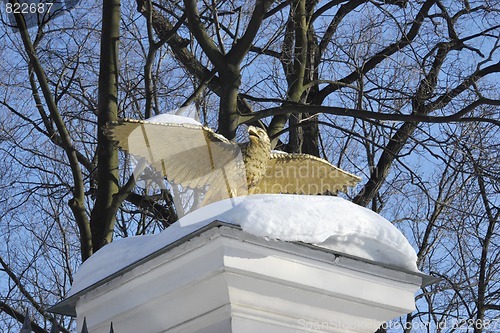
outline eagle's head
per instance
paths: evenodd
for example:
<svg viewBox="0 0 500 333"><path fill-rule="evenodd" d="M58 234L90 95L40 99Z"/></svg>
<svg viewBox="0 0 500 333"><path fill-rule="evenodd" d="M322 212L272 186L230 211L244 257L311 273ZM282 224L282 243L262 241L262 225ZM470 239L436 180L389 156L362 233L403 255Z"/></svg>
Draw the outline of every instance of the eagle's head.
<svg viewBox="0 0 500 333"><path fill-rule="evenodd" d="M248 128L249 138L251 145L260 146L269 146L270 148L270 141L269 137L267 133L264 129L253 126L249 126Z"/></svg>
<svg viewBox="0 0 500 333"><path fill-rule="evenodd" d="M270 157L271 142L267 133L264 129L253 126L249 126L248 130L250 142L244 145L242 149L244 162L246 171L247 182L249 190L257 184L264 174Z"/></svg>

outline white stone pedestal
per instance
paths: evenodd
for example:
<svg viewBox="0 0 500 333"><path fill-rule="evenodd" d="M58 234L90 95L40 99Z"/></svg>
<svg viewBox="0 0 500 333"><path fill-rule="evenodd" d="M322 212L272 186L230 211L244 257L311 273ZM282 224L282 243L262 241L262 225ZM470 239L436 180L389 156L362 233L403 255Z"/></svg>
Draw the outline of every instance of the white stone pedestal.
<svg viewBox="0 0 500 333"><path fill-rule="evenodd" d="M108 333L111 321L116 333L198 332L209 333L233 333L350 332L374 332L384 322L414 310L414 295L422 284L430 281L425 275L390 267L305 244L266 240L243 232L237 226L214 222L206 227L68 298L52 308L54 312L77 315L79 333L85 316L90 333Z"/></svg>

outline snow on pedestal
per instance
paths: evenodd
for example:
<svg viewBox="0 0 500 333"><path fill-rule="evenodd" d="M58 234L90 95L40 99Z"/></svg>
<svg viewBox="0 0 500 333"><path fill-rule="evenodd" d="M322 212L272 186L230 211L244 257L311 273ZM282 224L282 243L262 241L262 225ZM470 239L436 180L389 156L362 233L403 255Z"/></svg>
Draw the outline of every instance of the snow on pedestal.
<svg viewBox="0 0 500 333"><path fill-rule="evenodd" d="M85 262L75 276L74 284L67 298L51 309L55 312L77 316L79 329L85 316L90 332L108 332L111 320L116 332L239 332L374 332L383 322L414 310L414 293L431 279L416 270L416 253L401 233L389 222L377 214L338 197L283 195L256 195L221 201L202 208L186 216L159 235L135 237L117 241L105 247Z"/></svg>

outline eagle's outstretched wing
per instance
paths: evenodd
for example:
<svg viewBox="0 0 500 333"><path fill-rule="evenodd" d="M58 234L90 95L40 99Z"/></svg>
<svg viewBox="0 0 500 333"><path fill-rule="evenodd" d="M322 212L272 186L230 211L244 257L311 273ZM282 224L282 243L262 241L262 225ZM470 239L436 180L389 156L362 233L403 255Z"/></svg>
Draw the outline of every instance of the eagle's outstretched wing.
<svg viewBox="0 0 500 333"><path fill-rule="evenodd" d="M158 123L140 120L124 119L108 125L107 134L115 141L119 147L133 155L144 158L153 167L171 182L190 188L209 188L227 193L218 197L226 198L232 196L231 190L238 189L238 195L246 194L245 189L247 189L243 160L239 146L235 143L214 132L209 128L200 125L177 123Z"/></svg>
<svg viewBox="0 0 500 333"><path fill-rule="evenodd" d="M268 163L265 174L253 191L255 193L276 193L305 194L309 195L322 194L327 192L334 193L338 191L346 191L348 186L354 186L362 179L332 165L325 160L311 155L301 154L271 153L271 157Z"/></svg>

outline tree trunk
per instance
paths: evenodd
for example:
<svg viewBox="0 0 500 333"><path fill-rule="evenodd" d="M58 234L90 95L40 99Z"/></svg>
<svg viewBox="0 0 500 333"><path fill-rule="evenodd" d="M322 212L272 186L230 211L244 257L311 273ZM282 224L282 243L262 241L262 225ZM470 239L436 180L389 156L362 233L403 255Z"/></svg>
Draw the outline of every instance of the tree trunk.
<svg viewBox="0 0 500 333"><path fill-rule="evenodd" d="M120 20L120 0L103 0L103 12L100 65L98 95L98 138L97 147L98 161L97 178L98 188L94 207L91 214L91 224L93 248L94 252L112 240L116 212L113 203L113 195L118 192L118 153L112 141L103 133L103 129L109 121L117 120L117 108L118 90L117 86L118 72L118 48Z"/></svg>
<svg viewBox="0 0 500 333"><path fill-rule="evenodd" d="M238 65L234 66L228 65L221 74L220 77L222 84L222 89L223 93L221 94L219 115L218 124L218 132L229 139L234 139L236 135L236 130L239 124L238 103L238 92L241 82L239 67Z"/></svg>

